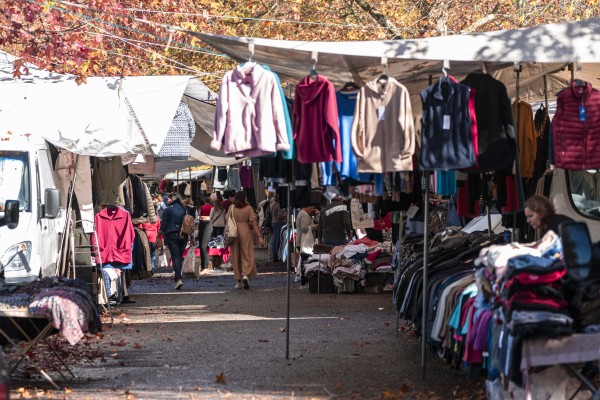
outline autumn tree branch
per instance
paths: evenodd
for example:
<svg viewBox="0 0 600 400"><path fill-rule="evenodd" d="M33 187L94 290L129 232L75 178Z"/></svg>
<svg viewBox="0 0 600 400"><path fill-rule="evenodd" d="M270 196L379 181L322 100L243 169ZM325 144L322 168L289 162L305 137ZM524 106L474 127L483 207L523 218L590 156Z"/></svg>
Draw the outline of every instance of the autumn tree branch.
<svg viewBox="0 0 600 400"><path fill-rule="evenodd" d="M403 37L399 29L391 22L380 12L372 7L366 0L352 0L356 4L374 19L381 26L387 30L391 34L393 39L402 39Z"/></svg>

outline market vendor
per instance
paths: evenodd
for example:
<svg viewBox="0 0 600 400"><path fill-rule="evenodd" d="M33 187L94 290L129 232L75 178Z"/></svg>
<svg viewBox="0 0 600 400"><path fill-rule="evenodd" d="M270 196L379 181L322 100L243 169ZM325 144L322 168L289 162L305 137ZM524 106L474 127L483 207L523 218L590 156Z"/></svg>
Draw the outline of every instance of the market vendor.
<svg viewBox="0 0 600 400"><path fill-rule="evenodd" d="M309 254L302 251L303 238L310 234L314 246L314 237L316 236L319 224L313 221L313 216L318 217L320 213L317 207L317 204L310 204L299 211L296 218L297 233L296 248L296 253L300 256L296 260L296 276L301 283L301 288L304 288L307 282L302 271L301 262L307 261Z"/></svg>
<svg viewBox="0 0 600 400"><path fill-rule="evenodd" d="M322 211L320 215L318 233L319 242L323 244L334 246L343 245L352 240L353 234L350 214L347 207L344 203L342 197L336 197Z"/></svg>
<svg viewBox="0 0 600 400"><path fill-rule="evenodd" d="M524 211L528 223L535 229L542 229L543 233L545 233L550 230L558 233L559 224L563 222L571 222L574 220L567 216L561 214L557 214L551 200L544 196L540 195L534 195L526 200Z"/></svg>

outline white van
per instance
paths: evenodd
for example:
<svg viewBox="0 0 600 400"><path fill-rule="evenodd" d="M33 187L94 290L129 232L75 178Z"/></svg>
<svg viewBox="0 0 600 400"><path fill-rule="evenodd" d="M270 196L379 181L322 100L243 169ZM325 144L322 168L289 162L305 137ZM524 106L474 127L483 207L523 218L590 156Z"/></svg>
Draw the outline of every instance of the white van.
<svg viewBox="0 0 600 400"><path fill-rule="evenodd" d="M591 239L594 243L600 241L600 187L596 187L596 181L600 186L600 175L597 170L568 171L560 168L555 168L552 172L552 181L550 197L551 197L557 213L569 216L577 221L586 222L588 227Z"/></svg>
<svg viewBox="0 0 600 400"><path fill-rule="evenodd" d="M0 143L0 277L4 277L6 283L11 284L25 283L47 276L55 276L61 229L65 224L58 218L60 211L60 197L53 180L53 171L49 149L45 139L33 136L26 137L3 137Z"/></svg>

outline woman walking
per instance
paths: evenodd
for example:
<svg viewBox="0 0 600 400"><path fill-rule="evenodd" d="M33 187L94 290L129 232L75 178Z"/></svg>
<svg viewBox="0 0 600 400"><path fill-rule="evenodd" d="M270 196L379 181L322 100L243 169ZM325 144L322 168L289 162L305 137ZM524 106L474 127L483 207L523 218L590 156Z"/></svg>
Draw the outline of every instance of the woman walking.
<svg viewBox="0 0 600 400"><path fill-rule="evenodd" d="M285 210L281 208L278 195L276 193L270 202L271 224L272 229L271 250L270 261L275 262L279 262L279 252L281 239L280 236L282 227L285 225L286 219L286 214Z"/></svg>
<svg viewBox="0 0 600 400"><path fill-rule="evenodd" d="M225 211L222 206L221 202L218 198L213 201L214 206L211 210L210 215L210 219L213 229L212 233L212 237L216 237L220 235L222 236L224 232L225 220Z"/></svg>
<svg viewBox="0 0 600 400"><path fill-rule="evenodd" d="M227 218L234 218L237 225L237 234L230 246L230 261L232 265L235 279L237 280L235 287L237 289L249 289L249 278L257 274L254 252L254 246L252 232L253 230L259 238L259 243L264 247L264 240L257 225L255 212L247 201L246 193L242 191L238 191L235 196L234 202L230 208Z"/></svg>
<svg viewBox="0 0 600 400"><path fill-rule="evenodd" d="M207 198L203 201L200 201L200 206L198 211L199 217L198 229L197 236L198 246L200 250L201 260L201 269L206 269L208 266L209 259L207 247L212 231L212 226L210 217L212 209L209 198Z"/></svg>

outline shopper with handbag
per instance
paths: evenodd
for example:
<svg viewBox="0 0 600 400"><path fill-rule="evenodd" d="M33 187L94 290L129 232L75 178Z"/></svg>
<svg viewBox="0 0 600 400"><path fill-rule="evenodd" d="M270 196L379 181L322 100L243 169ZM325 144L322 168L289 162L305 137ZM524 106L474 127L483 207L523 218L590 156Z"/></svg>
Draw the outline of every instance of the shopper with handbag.
<svg viewBox="0 0 600 400"><path fill-rule="evenodd" d="M237 233L232 238L230 245L230 261L233 268L234 276L237 282L235 286L236 289L249 289L249 278L257 275L256 264L254 254L254 247L252 231L258 236L260 245L264 247L264 240L257 224L256 215L254 211L247 201L246 192L240 191L236 193L234 201L227 215L227 219L233 219L232 223L236 226ZM231 222L228 220L227 225Z"/></svg>

